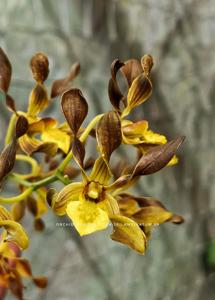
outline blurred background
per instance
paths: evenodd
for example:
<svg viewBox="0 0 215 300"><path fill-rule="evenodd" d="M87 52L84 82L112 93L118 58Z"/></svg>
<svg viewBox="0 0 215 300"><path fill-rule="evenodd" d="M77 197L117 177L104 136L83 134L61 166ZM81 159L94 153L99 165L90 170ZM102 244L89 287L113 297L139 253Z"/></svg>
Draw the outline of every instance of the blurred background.
<svg viewBox="0 0 215 300"><path fill-rule="evenodd" d="M154 88L152 98L134 112L134 118L145 118L150 121L152 129L167 135L169 139L179 135L186 135L186 140L179 154L180 162L177 166L163 170L159 173L142 179L136 191L138 195L153 196L162 200L169 209L183 216L186 222L180 226L165 224L156 229L149 244L147 253L143 256L137 254L123 246L110 240L106 231L82 238L70 227L57 227L56 222L60 221L50 213L46 217L46 230L41 234L36 232L29 225L28 232L33 236L30 247L26 254L32 261L34 273L48 275L49 285L46 290L40 291L31 285L26 289L25 299L62 300L132 300L215 299L215 187L214 183L215 171L214 147L215 143L215 107L214 103L215 89L215 42L214 38L215 26L215 6L213 1L187 0L60 0L0 0L0 44L9 57L13 67L13 73L10 93L15 99L20 110L26 107L29 92L33 85L28 64L31 57L35 52L42 51L48 55L50 62L50 75L46 85L50 86L52 80L64 76L74 62L81 61L81 72L73 85L82 89L90 108L90 118L111 108L108 100L107 89L111 62L116 58L123 60L131 58L139 58L146 53L153 55L155 62L152 78ZM1 102L0 136L2 142L10 115ZM62 117L59 101L55 101L49 113Z"/></svg>

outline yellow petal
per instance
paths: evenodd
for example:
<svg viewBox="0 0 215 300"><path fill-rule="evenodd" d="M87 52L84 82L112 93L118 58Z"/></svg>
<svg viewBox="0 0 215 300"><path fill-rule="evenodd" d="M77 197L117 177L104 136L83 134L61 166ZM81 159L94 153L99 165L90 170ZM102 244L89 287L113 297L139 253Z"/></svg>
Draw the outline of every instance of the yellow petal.
<svg viewBox="0 0 215 300"><path fill-rule="evenodd" d="M109 180L111 176L109 168L107 164L102 157L99 157L95 162L93 169L90 176L90 180L93 181L100 183L102 185L108 185L109 181Z"/></svg>
<svg viewBox="0 0 215 300"><path fill-rule="evenodd" d="M132 123L122 126L122 132L123 142L126 144L131 144L135 145L136 144L140 144L142 141L142 137L147 130L148 128L148 122L144 120L133 123Z"/></svg>
<svg viewBox="0 0 215 300"><path fill-rule="evenodd" d="M111 236L112 239L116 241L124 244L128 246L138 252L142 254L145 252L146 244L146 238L143 232L140 228L137 223L130 219L126 217L120 215L116 215L111 218L113 225L114 230Z"/></svg>
<svg viewBox="0 0 215 300"><path fill-rule="evenodd" d="M13 218L11 214L6 208L1 205L0 206L0 221L7 220L13 220Z"/></svg>
<svg viewBox="0 0 215 300"><path fill-rule="evenodd" d="M119 207L116 199L109 194L106 194L105 198L106 199L98 203L99 208L103 209L104 210L108 213L109 217L113 216L111 215L119 214Z"/></svg>
<svg viewBox="0 0 215 300"><path fill-rule="evenodd" d="M61 150L65 153L68 153L70 146L70 139L69 135L59 129L55 128L48 128L44 130L41 135L41 140L45 142L49 142L56 143Z"/></svg>
<svg viewBox="0 0 215 300"><path fill-rule="evenodd" d="M127 106L124 111L123 110L122 117L123 117L129 114L132 109L137 106L138 106L149 98L152 92L152 84L149 78L143 74L141 74L134 80L133 81L131 86L129 89L127 99Z"/></svg>
<svg viewBox="0 0 215 300"><path fill-rule="evenodd" d="M147 131L143 133L142 138L141 137L142 142L150 144L156 144L154 145L161 144L165 144L167 141L166 137L163 135L161 135L150 130L147 130Z"/></svg>
<svg viewBox="0 0 215 300"><path fill-rule="evenodd" d="M97 204L91 201L84 200L86 201L82 201L70 202L68 205L66 210L68 215L72 220L75 227L81 236L93 233L94 232L107 228L109 221L108 215L103 209L99 208Z"/></svg>
<svg viewBox="0 0 215 300"><path fill-rule="evenodd" d="M19 138L19 144L21 148L26 154L30 155L35 152L43 152L50 156L54 156L56 153L58 148L56 143L44 142L42 142L38 140L33 137L31 137L27 134L26 134Z"/></svg>
<svg viewBox="0 0 215 300"><path fill-rule="evenodd" d="M64 187L60 192L54 199L52 207L56 213L56 214L60 215L64 215L66 213L66 209L67 205L70 201L77 201L82 193L84 186L82 182L74 182L76 183L72 183Z"/></svg>
<svg viewBox="0 0 215 300"><path fill-rule="evenodd" d="M167 166L172 166L178 163L179 160L177 156L175 154L172 159L170 161Z"/></svg>
<svg viewBox="0 0 215 300"><path fill-rule="evenodd" d="M44 85L38 83L33 89L31 92L29 99L28 114L28 115L33 116L35 116L47 107L49 102L48 94L46 89L44 86Z"/></svg>
<svg viewBox="0 0 215 300"><path fill-rule="evenodd" d="M39 218L48 211L48 208L46 204L46 189L41 188L36 191L38 195L38 196L36 200L37 206L37 214L34 216L37 218Z"/></svg>
<svg viewBox="0 0 215 300"><path fill-rule="evenodd" d="M16 243L23 249L27 248L29 243L29 240L27 235L23 227L17 222L10 220L1 220L0 223L0 227L4 227L8 234L7 239Z"/></svg>

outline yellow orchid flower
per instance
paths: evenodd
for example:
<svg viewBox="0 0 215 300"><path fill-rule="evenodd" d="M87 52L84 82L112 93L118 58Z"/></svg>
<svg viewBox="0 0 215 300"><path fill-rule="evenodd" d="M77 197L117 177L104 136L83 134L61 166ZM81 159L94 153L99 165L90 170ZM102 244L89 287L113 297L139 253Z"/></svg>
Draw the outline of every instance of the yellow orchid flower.
<svg viewBox="0 0 215 300"><path fill-rule="evenodd" d="M8 289L12 292L17 299L23 299L23 290L22 277L31 279L38 287L42 288L46 287L47 283L47 279L44 277L34 277L32 274L31 267L27 259L21 257L21 250L27 248L28 244L28 238L22 226L18 223L14 221L10 212L6 210L3 206L0 206L0 227L4 227L4 230L0 237L0 296L2 297L6 295Z"/></svg>

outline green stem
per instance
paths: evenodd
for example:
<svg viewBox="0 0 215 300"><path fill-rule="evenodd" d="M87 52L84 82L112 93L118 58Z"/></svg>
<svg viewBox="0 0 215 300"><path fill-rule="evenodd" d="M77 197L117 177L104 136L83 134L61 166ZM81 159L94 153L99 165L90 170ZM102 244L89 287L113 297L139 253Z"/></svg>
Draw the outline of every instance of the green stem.
<svg viewBox="0 0 215 300"><path fill-rule="evenodd" d="M23 200L29 195L33 192L33 187L30 187L28 188L22 193L17 196L11 197L0 197L0 203L10 204L22 201Z"/></svg>
<svg viewBox="0 0 215 300"><path fill-rule="evenodd" d="M8 145L11 141L14 131L15 124L17 119L17 115L15 114L13 114L10 120L6 135L5 141L5 145Z"/></svg>
<svg viewBox="0 0 215 300"><path fill-rule="evenodd" d="M80 141L83 142L85 141L91 131L95 126L101 118L104 115L102 114L98 115L88 124L88 125L85 130L80 137ZM68 164L72 158L73 156L73 154L72 149L67 155L60 165L59 164L58 171L63 172L65 168Z"/></svg>

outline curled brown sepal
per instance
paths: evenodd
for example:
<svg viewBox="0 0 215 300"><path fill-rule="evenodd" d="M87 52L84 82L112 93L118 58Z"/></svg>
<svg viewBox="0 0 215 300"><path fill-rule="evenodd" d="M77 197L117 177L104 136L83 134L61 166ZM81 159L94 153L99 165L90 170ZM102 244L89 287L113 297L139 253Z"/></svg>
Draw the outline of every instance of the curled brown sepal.
<svg viewBox="0 0 215 300"><path fill-rule="evenodd" d="M6 145L6 146L3 150L0 155L0 181L12 170L15 163L16 153L16 148L17 142L15 137L14 137L11 142L10 144Z"/></svg>
<svg viewBox="0 0 215 300"><path fill-rule="evenodd" d="M37 82L42 84L47 78L49 73L49 62L47 56L43 53L42 52L38 52L31 58L30 62L30 66L32 73L33 77L35 80Z"/></svg>
<svg viewBox="0 0 215 300"><path fill-rule="evenodd" d="M63 94L61 102L62 109L65 117L71 129L73 134L76 136L80 127L87 115L88 111L88 105L80 90L78 89L70 89Z"/></svg>
<svg viewBox="0 0 215 300"><path fill-rule="evenodd" d="M114 150L120 146L122 139L121 128L121 124L120 119L118 113L114 111L109 111L111 112L106 113L100 120L97 126L96 132L97 142L98 140L98 145L102 154L107 161L109 161L111 155Z"/></svg>
<svg viewBox="0 0 215 300"><path fill-rule="evenodd" d="M79 139L75 137L72 144L72 151L75 158L77 162L80 166L82 168L84 168L85 149L84 146Z"/></svg>
<svg viewBox="0 0 215 300"><path fill-rule="evenodd" d="M80 64L77 62L73 64L69 72L64 78L56 80L53 82L51 90L51 98L53 98L63 94L63 93L71 87L71 83L78 75L80 71Z"/></svg>
<svg viewBox="0 0 215 300"><path fill-rule="evenodd" d="M112 62L111 67L111 77L109 81L108 88L108 93L110 101L114 108L118 111L120 111L120 103L124 97L119 88L116 77L117 73L118 72L120 68L124 66L124 63L118 59L116 59Z"/></svg>
<svg viewBox="0 0 215 300"><path fill-rule="evenodd" d="M136 176L153 174L154 173L165 167L175 154L177 150L184 140L186 138L182 136L175 139L163 145L154 147L154 148L141 158L135 167L132 177Z"/></svg>
<svg viewBox="0 0 215 300"><path fill-rule="evenodd" d="M18 117L16 124L15 130L15 134L16 138L18 138L24 135L28 130L29 124L28 126L28 121L25 117L21 115L21 116Z"/></svg>
<svg viewBox="0 0 215 300"><path fill-rule="evenodd" d="M12 67L10 62L7 56L4 52L2 48L0 48L0 89L6 93L7 93L10 84L12 72Z"/></svg>
<svg viewBox="0 0 215 300"><path fill-rule="evenodd" d="M25 134L28 129L28 123L27 119L23 116L19 116L16 122L14 136L9 144L5 146L3 150L0 155L0 181L12 170L15 163L16 157L17 139L23 135Z"/></svg>

